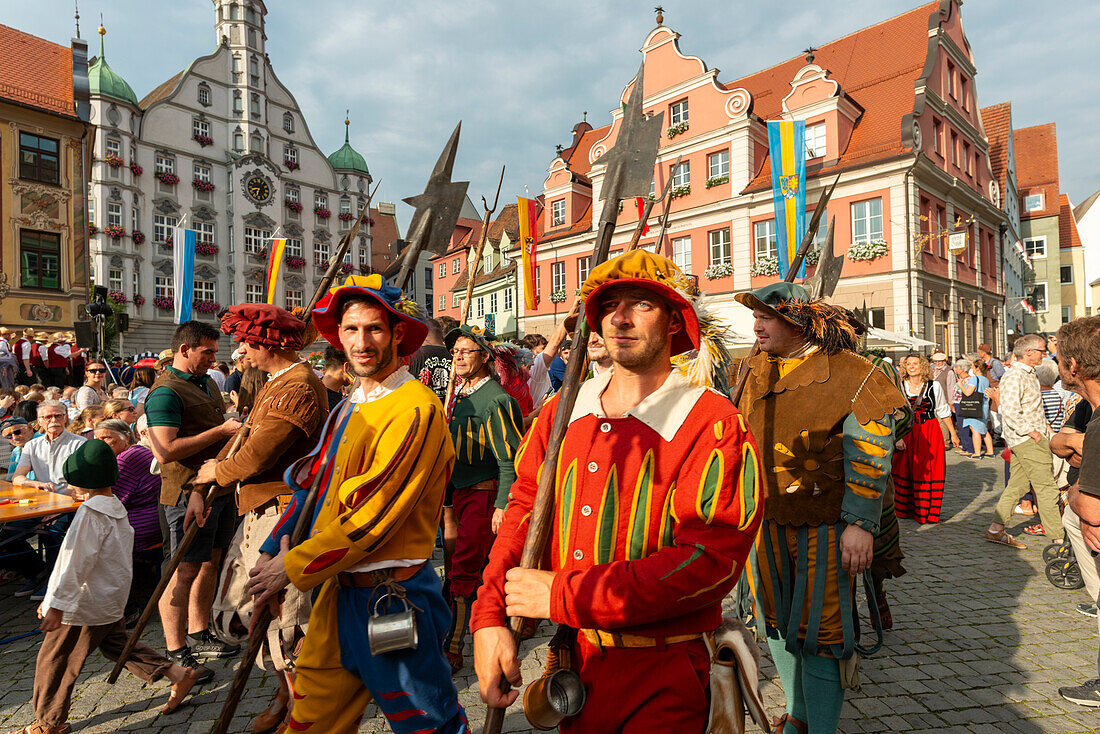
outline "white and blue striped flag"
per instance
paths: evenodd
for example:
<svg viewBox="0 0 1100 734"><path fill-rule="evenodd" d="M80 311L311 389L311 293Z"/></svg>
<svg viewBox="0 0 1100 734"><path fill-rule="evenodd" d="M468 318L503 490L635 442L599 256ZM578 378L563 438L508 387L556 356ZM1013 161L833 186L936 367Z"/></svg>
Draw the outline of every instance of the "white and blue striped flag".
<svg viewBox="0 0 1100 734"><path fill-rule="evenodd" d="M180 324L192 319L195 266L195 249L197 241L197 232L190 229L183 229L182 222L174 228L173 241L173 257L175 301L174 323Z"/></svg>

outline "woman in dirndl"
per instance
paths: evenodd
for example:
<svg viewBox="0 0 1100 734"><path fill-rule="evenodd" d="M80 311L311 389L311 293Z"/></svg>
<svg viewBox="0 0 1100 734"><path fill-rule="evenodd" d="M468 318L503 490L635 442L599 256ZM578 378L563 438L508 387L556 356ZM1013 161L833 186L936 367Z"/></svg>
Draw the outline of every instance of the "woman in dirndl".
<svg viewBox="0 0 1100 734"><path fill-rule="evenodd" d="M894 502L897 517L917 520L921 524L939 521L944 485L946 458L940 425L942 423L955 447L959 447L959 438L950 417L951 408L940 384L933 380L930 363L923 355L911 354L902 362L905 375L903 386L913 412L913 425L908 435L898 443L892 462L892 472L895 493Z"/></svg>

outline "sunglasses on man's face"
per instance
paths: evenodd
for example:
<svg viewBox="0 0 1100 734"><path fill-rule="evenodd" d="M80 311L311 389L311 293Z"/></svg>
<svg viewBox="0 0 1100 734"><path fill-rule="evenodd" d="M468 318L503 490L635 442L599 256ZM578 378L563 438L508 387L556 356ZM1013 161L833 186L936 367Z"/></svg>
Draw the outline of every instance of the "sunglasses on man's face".
<svg viewBox="0 0 1100 734"><path fill-rule="evenodd" d="M95 374L96 373L105 373L107 369L99 368L91 368L86 370L86 372Z"/></svg>
<svg viewBox="0 0 1100 734"><path fill-rule="evenodd" d="M11 439L12 437L19 436L23 435L25 429L20 428L18 429L14 429L7 433L3 434L4 438Z"/></svg>

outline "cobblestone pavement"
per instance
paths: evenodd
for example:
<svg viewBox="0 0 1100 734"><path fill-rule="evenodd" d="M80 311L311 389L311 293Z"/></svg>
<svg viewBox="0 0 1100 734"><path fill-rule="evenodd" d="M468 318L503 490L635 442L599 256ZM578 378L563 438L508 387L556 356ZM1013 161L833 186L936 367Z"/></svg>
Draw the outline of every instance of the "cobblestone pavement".
<svg viewBox="0 0 1100 734"><path fill-rule="evenodd" d="M888 584L895 622L882 653L862 664L863 692L847 697L841 732L948 732L1071 733L1100 731L1100 717L1095 711L1067 703L1058 696L1056 687L1096 677L1097 623L1073 610L1085 593L1057 590L1044 579L1040 540L1024 552L987 543L980 539L1002 486L1003 465L999 459L969 460L951 455L943 523L924 527L902 520L907 575ZM71 716L74 731L89 734L104 732L208 733L227 694L236 661L214 664L218 676L175 714L159 717L157 709L167 697L167 683L146 686L127 674L113 687L105 682L111 665L97 654L89 660L77 688ZM38 639L32 636L0 647L0 677L7 681L0 695L0 731L27 725L35 718L29 703ZM0 634L14 635L35 629L34 604L10 596L14 584L0 590ZM250 731L249 718L265 707L273 684L268 676L254 675L231 731ZM461 699L477 731L485 714L470 666L457 679ZM543 625L541 634L524 646L523 674L529 680L541 671L549 626ZM763 690L773 714L781 714L784 698L773 667L765 660ZM512 708L504 731L529 731L519 707ZM361 732L389 731L372 706ZM158 625L147 630L145 640L162 645Z"/></svg>

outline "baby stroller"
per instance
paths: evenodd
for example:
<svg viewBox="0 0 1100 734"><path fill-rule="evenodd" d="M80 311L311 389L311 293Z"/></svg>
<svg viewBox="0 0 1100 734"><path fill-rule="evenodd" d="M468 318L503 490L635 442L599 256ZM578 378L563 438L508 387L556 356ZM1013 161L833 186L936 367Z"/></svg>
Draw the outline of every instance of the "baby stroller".
<svg viewBox="0 0 1100 734"><path fill-rule="evenodd" d="M1076 590L1084 587L1084 581L1072 548L1068 540L1063 540L1061 544L1053 543L1043 549L1043 558L1046 563L1046 576L1049 582L1057 588L1065 590Z"/></svg>

